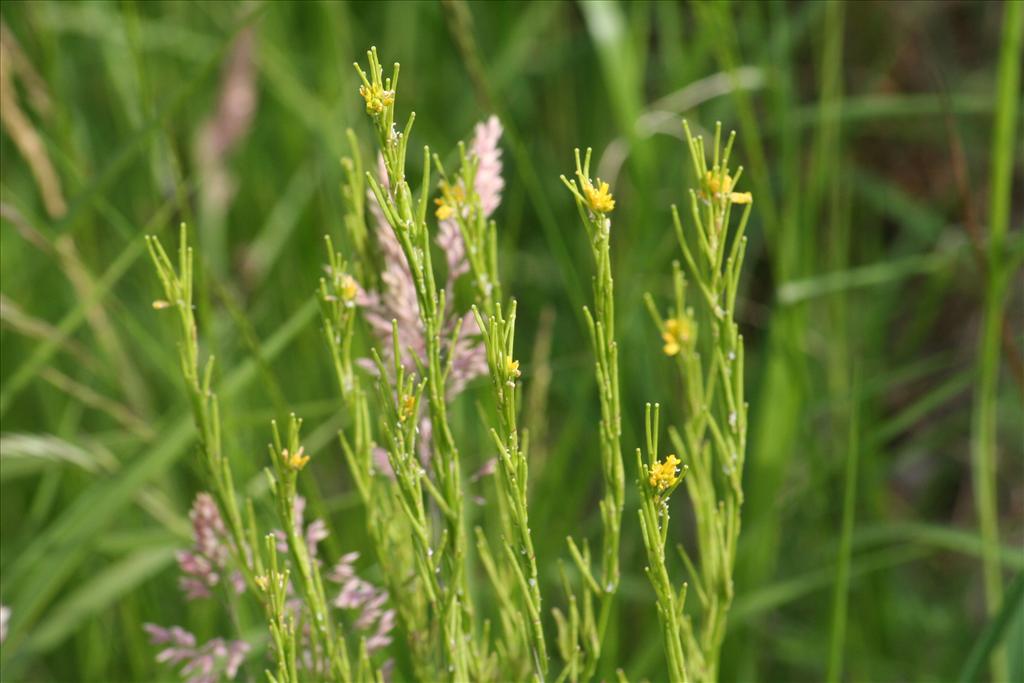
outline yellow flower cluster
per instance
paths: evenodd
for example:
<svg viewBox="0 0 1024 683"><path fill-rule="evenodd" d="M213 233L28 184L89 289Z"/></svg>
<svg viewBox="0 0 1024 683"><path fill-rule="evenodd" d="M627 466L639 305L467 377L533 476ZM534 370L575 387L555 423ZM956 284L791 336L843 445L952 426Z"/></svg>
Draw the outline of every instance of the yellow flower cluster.
<svg viewBox="0 0 1024 683"><path fill-rule="evenodd" d="M264 575L258 575L253 578L256 585L261 591L266 592L276 585L283 587L287 579L287 573L275 572L271 571Z"/></svg>
<svg viewBox="0 0 1024 683"><path fill-rule="evenodd" d="M663 462L656 462L650 466L649 479L650 486L657 488L659 492L663 492L678 483L679 479L678 468L681 462L674 454L670 454Z"/></svg>
<svg viewBox="0 0 1024 683"><path fill-rule="evenodd" d="M342 276L340 288L340 293L343 301L347 304L352 303L356 298L358 291L358 286L355 280L351 275L346 274Z"/></svg>
<svg viewBox="0 0 1024 683"><path fill-rule="evenodd" d="M454 213L454 209L449 205L445 203L442 199L439 198L434 200L437 205L436 216L439 220L448 220Z"/></svg>
<svg viewBox="0 0 1024 683"><path fill-rule="evenodd" d="M728 195L730 201L735 204L748 204L752 203L752 194L749 192L732 192L733 186L733 178L728 173L722 174L721 178L710 170L706 172L705 180L709 191L712 196Z"/></svg>
<svg viewBox="0 0 1024 683"><path fill-rule="evenodd" d="M676 318L671 318L665 321L662 336L664 343L663 350L666 355L672 356L676 355L684 348L692 346L696 339L696 326L693 320L687 316Z"/></svg>
<svg viewBox="0 0 1024 683"><path fill-rule="evenodd" d="M304 447L300 446L298 450L294 453L290 453L287 448L282 449L281 455L286 466L293 470L298 471L302 469L307 464L310 459L310 456L304 454Z"/></svg>
<svg viewBox="0 0 1024 683"><path fill-rule="evenodd" d="M521 376L521 372L519 369L519 360L514 360L511 356L507 356L505 362L505 373L511 378L517 378Z"/></svg>
<svg viewBox="0 0 1024 683"><path fill-rule="evenodd" d="M710 193L714 195L721 193L727 193L731 191L733 182L732 176L726 173L720 177L709 170L706 173L705 179Z"/></svg>
<svg viewBox="0 0 1024 683"><path fill-rule="evenodd" d="M442 195L443 196L434 200L437 207L435 214L439 220L447 220L453 216L458 208L465 202L465 191L461 184L452 185L444 181L439 184Z"/></svg>
<svg viewBox="0 0 1024 683"><path fill-rule="evenodd" d="M614 210L615 206L615 201L609 190L609 183L603 182L598 178L595 183L591 183L589 179L582 179L582 189L589 207L594 213L607 214Z"/></svg>
<svg viewBox="0 0 1024 683"><path fill-rule="evenodd" d="M413 413L415 409L415 399L412 395L404 397L399 412L399 421L404 422L413 416Z"/></svg>
<svg viewBox="0 0 1024 683"><path fill-rule="evenodd" d="M364 99L366 103L366 110L368 114L377 115L383 113L384 109L394 103L394 98L395 94L393 90L385 90L379 85L375 84L368 86L364 84L359 89L359 93Z"/></svg>

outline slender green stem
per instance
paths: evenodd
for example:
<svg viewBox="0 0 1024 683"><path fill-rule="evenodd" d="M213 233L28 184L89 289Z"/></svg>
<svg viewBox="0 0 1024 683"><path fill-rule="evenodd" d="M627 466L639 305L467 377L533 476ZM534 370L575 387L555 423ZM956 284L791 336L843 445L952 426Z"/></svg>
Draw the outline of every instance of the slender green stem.
<svg viewBox="0 0 1024 683"><path fill-rule="evenodd" d="M614 210L615 204L607 183L591 179L589 172L592 150L588 148L581 162L580 149L575 150L575 179L560 178L576 199L579 216L587 232L596 271L593 280L593 311L585 307L584 312L595 360L595 372L601 415L598 431L604 487L604 496L599 504L603 528L601 584L595 594L600 603L600 616L598 625L591 624L584 670L585 680L593 676L599 663L603 640L612 609L611 604L620 582L619 553L622 515L624 504L624 474L621 450L621 409L619 388L618 349L615 332L614 288L611 266L610 243L611 220L608 214ZM577 553L576 561L583 573L589 576L589 568Z"/></svg>
<svg viewBox="0 0 1024 683"><path fill-rule="evenodd" d="M972 447L973 479L977 514L984 545L983 565L984 569L986 604L990 615L994 615L1001 606L1003 588L999 556L999 546L996 451L997 447L997 408L1001 329L1008 280L1004 250L1009 219L1011 182L1016 154L1015 141L1018 118L1022 33L1024 29L1024 4L1010 1L1005 6L996 96L997 104L995 127L992 143L992 186L990 200L988 259L983 322L978 360L978 381L974 405ZM1007 680L1008 665L1004 648L997 648L990 657L993 680Z"/></svg>
<svg viewBox="0 0 1024 683"><path fill-rule="evenodd" d="M835 585L833 598L832 624L826 682L837 683L842 679L843 658L849 597L850 569L855 521L859 450L859 404L854 400L850 409L848 429L848 449L846 459L842 522L842 528L839 546ZM856 380L851 395L858 395Z"/></svg>
<svg viewBox="0 0 1024 683"><path fill-rule="evenodd" d="M541 680L548 672L547 650L541 619L541 599L535 553L529 524L527 504L528 461L521 444L517 421L516 383L520 375L519 362L514 359L514 345L516 304L513 300L507 318L503 314L501 305L487 321L474 306L473 312L483 336L498 413L498 427L492 430L492 437L498 449L499 484L507 512L503 517L506 552L515 571L516 578L521 590L523 606L529 618L529 626L523 625L522 640L532 642L532 656L535 666L535 673Z"/></svg>

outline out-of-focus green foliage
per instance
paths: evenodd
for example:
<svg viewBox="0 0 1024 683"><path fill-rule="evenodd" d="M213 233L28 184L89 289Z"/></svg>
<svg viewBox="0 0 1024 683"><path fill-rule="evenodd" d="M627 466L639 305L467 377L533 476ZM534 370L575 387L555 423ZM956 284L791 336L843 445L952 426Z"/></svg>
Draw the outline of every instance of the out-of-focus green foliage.
<svg viewBox="0 0 1024 683"><path fill-rule="evenodd" d="M496 218L503 294L517 298L516 350L522 365L523 427L530 431L530 518L550 642L567 535L598 543L602 492L593 365L582 308L589 298L590 254L573 202L559 180L574 147L594 147L593 174L611 183L616 202L612 240L624 453L643 444L643 402L660 401L663 422L678 423L681 391L641 297L671 300L675 239L669 205L684 204L690 171L680 118L707 135L717 119L737 131L745 184L758 199L735 313L745 340L750 425L735 599L722 659L721 680L852 680L950 680L962 673L988 677L987 655L999 652L1011 680L1024 679L1024 617L1012 577L1024 569L1021 376L1022 246L1020 97L1006 83L1015 14L1002 3L399 3L79 3L10 1L2 4L0 186L0 602L13 610L0 658L3 681L171 681L141 629L144 622L185 624L202 639L230 633L254 644L244 676L262 677L267 639L262 615L241 613L240 631L217 603L182 601L172 552L190 545L188 507L204 480L169 317L151 307L161 295L142 237L150 232L173 245L178 223L188 221L196 244L196 316L206 353L214 353L225 449L244 492L270 510L264 476L269 419L302 414L305 451L315 454L300 485L312 515L330 519L327 556L370 546L363 512L335 435L346 422L322 340L314 295L325 258L322 236L343 234L345 128L372 139L352 64L371 45L402 65L402 100L417 111L416 137L450 163L475 122L495 112L504 124L505 193ZM636 489L627 484L617 599L598 674L664 681L667 674L641 539L635 527ZM449 416L468 469L492 457L495 445L477 417L489 387L483 378L458 400ZM980 533L970 452L973 446L995 455L991 509L1001 546ZM693 544L694 524L679 492L670 542ZM987 605L983 558L1002 572L1008 601ZM979 364L982 321L1000 320L1002 331ZM1006 291L992 300L989 259L998 259ZM465 477L470 495L491 496L492 483ZM997 251L989 247L989 225L1007 226ZM494 512L467 503L469 521ZM479 576L482 610L494 611ZM360 569L379 576L368 553ZM627 456L626 480L638 476Z"/></svg>

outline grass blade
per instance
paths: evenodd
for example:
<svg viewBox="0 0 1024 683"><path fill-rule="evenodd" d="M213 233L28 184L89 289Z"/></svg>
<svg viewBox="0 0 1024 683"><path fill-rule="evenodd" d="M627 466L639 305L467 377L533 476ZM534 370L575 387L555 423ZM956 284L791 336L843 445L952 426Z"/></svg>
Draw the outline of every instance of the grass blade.
<svg viewBox="0 0 1024 683"><path fill-rule="evenodd" d="M981 679L985 662L995 651L1000 644L1009 624L1014 616L1020 617L1024 610L1024 573L1020 573L1016 578L1006 593L1001 607L980 634L970 652L958 679L959 683L970 683Z"/></svg>
<svg viewBox="0 0 1024 683"><path fill-rule="evenodd" d="M845 483L843 502L842 531L840 541L833 600L833 611L831 636L826 681L836 683L842 678L843 655L845 639L850 575L850 566L855 519L859 448L858 438L859 434L858 404L855 400L851 406L851 413L849 419L849 445L846 460Z"/></svg>
<svg viewBox="0 0 1024 683"><path fill-rule="evenodd" d="M120 598L174 562L176 546L162 546L137 551L110 565L80 586L50 611L49 615L34 631L26 648L33 653L45 653L60 645L66 638L79 628L83 621L108 609Z"/></svg>
<svg viewBox="0 0 1024 683"><path fill-rule="evenodd" d="M17 649L18 642L52 596L70 577L87 555L88 548L97 533L107 526L145 484L164 472L180 457L192 438L194 430L190 415L182 414L161 435L155 447L145 451L127 465L114 477L96 482L74 500L57 520L25 549L5 574L5 585L17 587L16 593L19 599L15 602L5 652ZM263 346L261 356L268 361L280 354L294 337L304 329L317 312L317 303L311 297L305 305L298 309ZM225 401L245 389L257 374L256 362L250 359L239 366L222 383L221 395ZM46 572L35 571L45 559Z"/></svg>

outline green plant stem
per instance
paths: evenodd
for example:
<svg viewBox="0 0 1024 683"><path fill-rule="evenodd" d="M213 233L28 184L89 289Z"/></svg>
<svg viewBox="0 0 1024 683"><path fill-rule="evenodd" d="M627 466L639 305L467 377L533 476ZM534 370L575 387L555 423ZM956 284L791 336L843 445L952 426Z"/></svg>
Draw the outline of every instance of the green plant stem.
<svg viewBox="0 0 1024 683"><path fill-rule="evenodd" d="M842 528L839 546L833 600L832 623L827 674L825 679L830 683L838 683L842 677L842 671L849 595L850 569L855 521L859 450L859 404L854 400L851 407L849 418L848 450L846 455L845 480L843 500ZM851 395L857 396L856 384Z"/></svg>
<svg viewBox="0 0 1024 683"><path fill-rule="evenodd" d="M589 175L591 152L588 148L582 162L578 148L575 152L576 171L575 179L571 181L562 176L562 181L575 197L581 221L587 232L596 270L593 280L594 311L584 306L584 313L595 358L595 374L599 397L601 417L598 430L604 487L604 495L600 503L601 518L603 527L601 584L594 593L600 604L600 617L584 669L584 679L590 679L598 667L603 640L620 580L619 557L622 512L624 507L624 472L621 451L621 410L619 386L618 349L615 332L614 285L611 268L610 241L611 221L607 214L612 209L596 203L592 198L595 187ZM576 560L582 573L589 574L589 570L577 555Z"/></svg>
<svg viewBox="0 0 1024 683"><path fill-rule="evenodd" d="M396 63L392 77L385 80L374 48L368 54L370 70L369 76L356 64L367 98L368 111L373 120L389 184L386 189L368 172L367 179L377 201L402 249L414 281L419 314L424 327L425 353L420 373L425 374L428 405L432 428L433 466L445 522L443 557L445 576L443 596L439 596L441 636L448 658L448 668L456 680L469 680L471 666L480 665L479 657L471 657L467 643L472 638L473 608L465 567L467 558L460 457L449 424L445 391L449 366L442 359L441 337L446 309L445 291L437 289L431 254L431 245L426 223L427 197L430 186L430 152L424 147L423 176L419 197L415 199L406 177L406 151L415 116L411 114L403 132L399 135L394 128L394 95L400 71ZM380 100L379 110L371 107L370 92L390 94L390 101ZM400 358L401 349L395 348L395 355Z"/></svg>
<svg viewBox="0 0 1024 683"><path fill-rule="evenodd" d="M1024 31L1024 5L1018 2L1005 3L996 97L997 103L995 127L992 143L992 181L989 222L987 276L984 298L984 311L978 360L978 376L973 415L972 460L975 501L979 525L984 544L983 564L987 612L994 616L1002 602L1002 576L1000 571L997 488L997 408L1001 329L1008 279L1004 250L1010 210L1010 194L1015 154L1015 140L1018 117L1022 31ZM990 662L992 677L996 681L1007 680L1008 666L1004 647L993 651Z"/></svg>
<svg viewBox="0 0 1024 683"><path fill-rule="evenodd" d="M522 635L524 641L531 642L536 675L542 680L548 670L547 651L541 618L541 601L535 551L529 526L527 486L529 479L527 458L521 444L517 421L516 381L519 376L518 361L514 361L514 339L516 315L516 304L513 300L507 318L503 316L502 307L498 305L495 313L486 321L474 306L473 312L483 335L498 415L498 427L490 431L498 450L499 484L506 512L503 516L506 554L513 568L523 599L523 607L529 618L529 626Z"/></svg>
<svg viewBox="0 0 1024 683"><path fill-rule="evenodd" d="M686 468L668 487L660 487L647 481L647 476L659 459L658 453L659 405L653 405L653 420L651 404L647 404L645 411L647 463L643 461L640 448L636 449L637 485L640 498L639 520L647 556L645 571L656 595L658 616L661 627L663 646L667 661L670 678L673 682L685 683L690 679L684 647L684 640L689 632L688 628L684 630L681 623L686 593L686 583L678 595L669 576L665 554L665 545L669 521L668 498L686 474Z"/></svg>
<svg viewBox="0 0 1024 683"><path fill-rule="evenodd" d="M313 651L321 650L325 659L318 674L327 676L328 680L351 681L351 668L346 648L335 636L333 621L327 601L318 564L312 561L303 531L299 527L295 512L296 486L299 468L291 467L286 460L287 454L298 454L302 452L299 442L300 420L293 415L289 419L287 442L282 441L276 423L272 423L274 443L270 450L276 473L272 487L280 521L284 528L287 545L299 579L298 586L311 619L310 635L320 646Z"/></svg>

